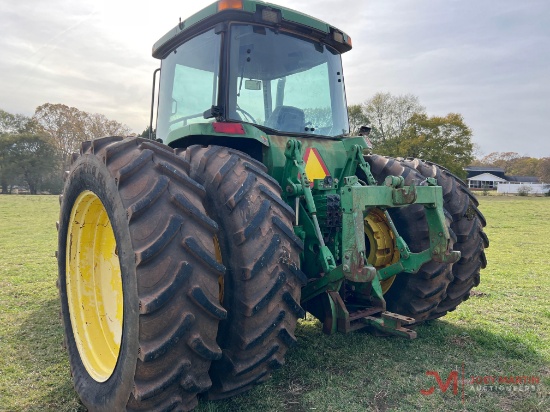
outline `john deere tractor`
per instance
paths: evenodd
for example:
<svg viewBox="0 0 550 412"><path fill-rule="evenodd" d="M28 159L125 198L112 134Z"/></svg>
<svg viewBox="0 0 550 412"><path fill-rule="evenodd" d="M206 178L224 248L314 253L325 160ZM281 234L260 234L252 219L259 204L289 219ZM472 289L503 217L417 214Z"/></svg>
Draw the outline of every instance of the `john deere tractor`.
<svg viewBox="0 0 550 412"><path fill-rule="evenodd" d="M220 0L176 25L153 46L153 56L161 61L158 89L153 82L152 117L156 117L156 138L107 137L85 142L73 158L62 197L59 230L59 284L64 331L76 393L90 410L117 411L122 410L161 411L194 409L199 393L213 400L237 395L268 379L272 371L283 364L287 349L294 344L296 322L308 312L319 319L326 334L365 329L412 339L417 334L409 325L443 316L467 298L486 262L483 248L489 247L477 201L461 180L437 164L415 159L394 159L372 154L365 126L358 137L349 134L341 54L350 51L353 43L346 33L312 17L275 5L253 0Z"/></svg>

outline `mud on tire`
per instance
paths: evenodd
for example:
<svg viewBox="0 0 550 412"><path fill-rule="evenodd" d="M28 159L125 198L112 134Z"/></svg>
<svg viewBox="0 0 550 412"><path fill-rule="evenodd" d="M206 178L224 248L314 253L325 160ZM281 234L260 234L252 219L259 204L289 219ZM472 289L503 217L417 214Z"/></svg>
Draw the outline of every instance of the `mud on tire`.
<svg viewBox="0 0 550 412"><path fill-rule="evenodd" d="M224 272L224 267L215 260L213 238L218 230L217 224L206 216L203 206L204 188L187 176L188 163L167 147L144 139L112 137L83 143L80 154L74 155L61 200L58 262L61 305L65 336L75 388L85 406L92 411L139 410L149 411L190 410L197 405L197 393L208 390L212 384L208 374L211 361L221 358L221 350L215 341L219 320L226 318L226 312L218 303L218 276ZM84 272L73 273L67 265L74 256L69 249L77 245L82 256L87 253L88 245L73 241L72 236L88 223L74 221L73 205L82 193L91 193L99 199L110 222L116 243L115 251L104 251L118 255L122 285L123 320L120 351L111 375L104 381L95 380L84 365L80 350L81 338L75 335L70 311L79 312L78 304L69 305L67 283ZM97 270L92 274L97 279L111 274ZM92 263L81 256L83 264ZM86 271L81 264L76 271ZM103 253L103 246L95 246Z"/></svg>
<svg viewBox="0 0 550 412"><path fill-rule="evenodd" d="M223 306L227 309L228 319L220 323L218 340L223 352L222 359L212 363L211 374L213 385L208 394L209 399L222 399L243 392L268 379L272 371L283 364L286 351L295 341L294 333L297 319L305 314L299 304L301 288L306 279L300 268L299 254L303 248L303 243L294 234L292 227L294 211L280 199L280 188L277 182L267 174L265 166L239 151L215 146L191 146L184 153L191 166L190 176L204 185L207 193L206 208L209 216L220 225L219 241L223 263L228 268L223 282Z"/></svg>

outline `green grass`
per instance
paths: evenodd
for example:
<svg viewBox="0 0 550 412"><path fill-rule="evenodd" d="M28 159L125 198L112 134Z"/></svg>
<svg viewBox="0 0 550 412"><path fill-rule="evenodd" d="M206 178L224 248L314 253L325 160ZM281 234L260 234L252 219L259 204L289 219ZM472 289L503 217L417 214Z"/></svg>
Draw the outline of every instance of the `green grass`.
<svg viewBox="0 0 550 412"><path fill-rule="evenodd" d="M286 365L274 374L270 381L245 394L224 402L201 402L198 411L356 411L367 410L390 411L545 411L550 410L550 293L550 198L488 196L479 198L488 223L486 230L492 245L487 251L488 267L482 273L482 282L470 299L446 317L417 328L418 338L412 341L395 338L376 337L363 333L323 335L318 322L310 318L300 322L297 331L298 344L288 355ZM56 286L56 235L55 224L58 212L58 198L51 196L0 196L0 393L0 411L85 411L72 388L67 356L63 348ZM425 375L428 370L438 371L444 381L452 370L460 370L464 363L466 379L472 376L536 376L542 380L537 389L547 397L523 392L475 392L467 385L464 402L449 389L444 395L438 388L430 397L419 392L435 384L434 378Z"/></svg>

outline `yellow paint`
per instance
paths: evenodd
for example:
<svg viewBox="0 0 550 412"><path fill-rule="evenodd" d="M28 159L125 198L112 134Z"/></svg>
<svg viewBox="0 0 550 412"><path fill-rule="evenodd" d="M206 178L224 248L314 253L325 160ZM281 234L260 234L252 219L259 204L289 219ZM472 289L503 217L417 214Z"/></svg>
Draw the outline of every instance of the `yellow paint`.
<svg viewBox="0 0 550 412"><path fill-rule="evenodd" d="M314 179L324 179L328 174L323 167L323 163L316 150L309 149L309 155L306 154L307 160L305 168L306 174L308 178L312 183Z"/></svg>
<svg viewBox="0 0 550 412"><path fill-rule="evenodd" d="M383 211L379 209L372 209L365 219L364 229L370 248L369 255L367 259L369 263L378 269L391 265L399 260L399 250L397 249L394 235L388 223L385 215ZM381 281L382 292L385 293L389 290L395 279L395 276Z"/></svg>
<svg viewBox="0 0 550 412"><path fill-rule="evenodd" d="M77 198L72 209L68 229L66 257L66 280L68 303L73 334L83 365L92 378L98 382L105 382L113 373L119 356L122 336L123 316L123 297L122 278L116 242L111 223L104 206L98 196L90 191L84 191Z"/></svg>

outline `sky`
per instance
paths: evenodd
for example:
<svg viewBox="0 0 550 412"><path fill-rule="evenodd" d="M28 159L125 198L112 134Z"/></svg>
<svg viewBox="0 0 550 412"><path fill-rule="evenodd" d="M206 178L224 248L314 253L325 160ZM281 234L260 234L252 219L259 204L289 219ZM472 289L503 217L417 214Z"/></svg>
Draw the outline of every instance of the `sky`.
<svg viewBox="0 0 550 412"><path fill-rule="evenodd" d="M451 112L462 114L465 122L473 131L473 140L478 146L478 156L495 151L513 151L525 156L550 157L550 38L550 3L546 0L290 0L276 0L272 2L295 9L323 20L350 34L354 48L343 56L348 104L360 104L378 92L416 95L429 115L443 116ZM31 116L39 105L46 103L60 103L93 113L100 113L127 125L138 134L149 124L152 76L160 62L151 56L152 45L177 23L211 3L211 0L142 2L122 0L26 0L22 1L0 0L0 109Z"/></svg>

